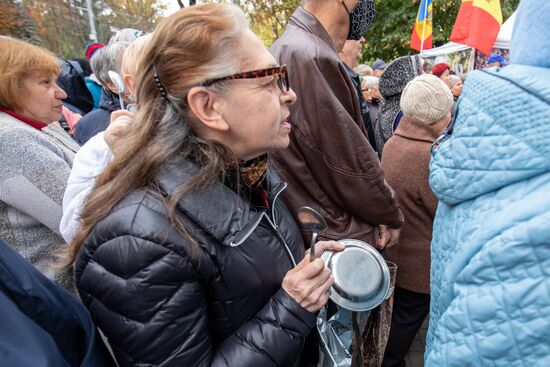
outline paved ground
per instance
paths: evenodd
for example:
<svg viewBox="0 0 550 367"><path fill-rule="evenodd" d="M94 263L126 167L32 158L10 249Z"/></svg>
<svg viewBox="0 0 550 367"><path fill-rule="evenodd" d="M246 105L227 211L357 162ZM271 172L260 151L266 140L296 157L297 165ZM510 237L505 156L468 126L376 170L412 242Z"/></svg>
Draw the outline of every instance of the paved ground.
<svg viewBox="0 0 550 367"><path fill-rule="evenodd" d="M409 352L405 358L406 364L407 367L423 367L424 365L423 361L425 346L426 335L428 326L428 319L426 319L418 333L415 338L410 348Z"/></svg>

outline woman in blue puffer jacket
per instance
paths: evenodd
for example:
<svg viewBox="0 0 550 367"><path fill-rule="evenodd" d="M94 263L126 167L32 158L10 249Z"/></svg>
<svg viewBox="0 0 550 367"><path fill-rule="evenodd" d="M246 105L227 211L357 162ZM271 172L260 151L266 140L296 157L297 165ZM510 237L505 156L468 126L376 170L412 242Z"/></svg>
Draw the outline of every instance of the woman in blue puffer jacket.
<svg viewBox="0 0 550 367"><path fill-rule="evenodd" d="M550 366L550 28L546 25L550 14L550 3L545 0L524 0L519 4L511 46L511 64L503 69L494 68L474 72L469 75L460 100L452 134L432 150L430 185L440 202L436 215L432 245L430 322L425 360L427 366Z"/></svg>

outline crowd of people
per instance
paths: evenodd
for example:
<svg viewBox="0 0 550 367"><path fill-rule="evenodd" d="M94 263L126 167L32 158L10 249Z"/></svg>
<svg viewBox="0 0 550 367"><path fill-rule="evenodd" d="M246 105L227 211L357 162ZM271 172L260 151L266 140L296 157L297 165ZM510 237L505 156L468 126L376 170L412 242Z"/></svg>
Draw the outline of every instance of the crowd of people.
<svg viewBox="0 0 550 367"><path fill-rule="evenodd" d="M60 60L44 48L0 35L0 307L5 323L0 323L0 364L14 366L318 366L319 362L318 311L336 308L330 299L335 280L321 254L346 250L340 239L362 240L384 256L392 275L393 295L372 311L363 330L354 325L350 366L402 367L416 333L429 317L425 366L550 366L550 148L547 122L550 117L550 34L546 26L550 3L543 0L520 1L510 49L510 63L497 55L489 57L490 68L456 76L446 63L429 64L418 55L358 64L375 12L373 0L304 0L291 17L283 34L268 49L252 31L239 7L220 4L193 5L164 18L150 35L128 27L114 34L107 44L88 44L85 59ZM300 207L313 207L328 224L316 239L315 256L309 256L313 232L297 218Z"/></svg>

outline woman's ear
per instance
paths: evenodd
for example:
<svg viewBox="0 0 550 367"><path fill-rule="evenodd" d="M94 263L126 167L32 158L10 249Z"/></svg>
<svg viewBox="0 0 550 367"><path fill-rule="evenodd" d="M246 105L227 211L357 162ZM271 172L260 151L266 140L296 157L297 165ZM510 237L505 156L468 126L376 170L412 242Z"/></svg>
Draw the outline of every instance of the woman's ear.
<svg viewBox="0 0 550 367"><path fill-rule="evenodd" d="M134 95L135 93L134 87L135 85L135 79L133 75L129 74L124 74L123 78L124 80L125 85L127 89L127 94L130 95Z"/></svg>
<svg viewBox="0 0 550 367"><path fill-rule="evenodd" d="M105 81L104 86L107 89L111 92L117 95L118 95L118 89L113 83L109 81Z"/></svg>
<svg viewBox="0 0 550 367"><path fill-rule="evenodd" d="M193 87L189 92L187 98L188 104L191 111L195 116L197 121L205 127L215 131L220 132L229 130L229 126L223 117L221 112L223 105L223 101L222 97L204 87Z"/></svg>

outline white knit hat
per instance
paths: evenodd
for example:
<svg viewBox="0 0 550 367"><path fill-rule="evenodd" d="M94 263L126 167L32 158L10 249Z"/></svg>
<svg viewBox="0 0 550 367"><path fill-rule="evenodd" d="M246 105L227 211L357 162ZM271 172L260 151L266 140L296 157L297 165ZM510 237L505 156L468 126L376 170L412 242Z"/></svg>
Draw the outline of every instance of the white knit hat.
<svg viewBox="0 0 550 367"><path fill-rule="evenodd" d="M416 77L408 83L402 93L400 101L400 105L404 116L410 117L425 123L430 124L434 123L441 119L450 111L453 104L453 97L450 88L439 78L430 74L424 74Z"/></svg>

